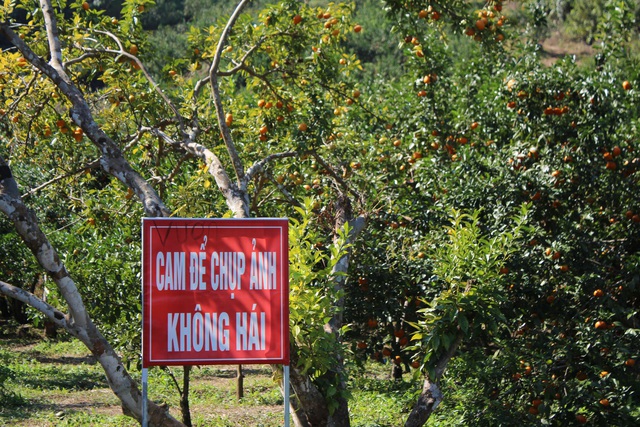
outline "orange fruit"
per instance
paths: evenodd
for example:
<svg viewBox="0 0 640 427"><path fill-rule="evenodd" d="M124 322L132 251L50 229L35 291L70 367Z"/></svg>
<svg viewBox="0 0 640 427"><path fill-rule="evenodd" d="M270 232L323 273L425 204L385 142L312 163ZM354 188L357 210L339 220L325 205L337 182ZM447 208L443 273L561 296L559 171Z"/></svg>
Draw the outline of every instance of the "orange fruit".
<svg viewBox="0 0 640 427"><path fill-rule="evenodd" d="M605 407L610 405L610 403L608 399L607 398L603 398L599 400L599 403L604 406L605 406Z"/></svg>
<svg viewBox="0 0 640 427"><path fill-rule="evenodd" d="M298 130L304 132L308 129L308 127L306 123L301 123L300 125L299 123Z"/></svg>
<svg viewBox="0 0 640 427"><path fill-rule="evenodd" d="M623 89L627 91L631 89L632 87L632 86L630 82L625 80L622 84Z"/></svg>
<svg viewBox="0 0 640 427"><path fill-rule="evenodd" d="M138 52L138 48L136 44L132 44L129 48L129 53L133 55L137 55Z"/></svg>
<svg viewBox="0 0 640 427"><path fill-rule="evenodd" d="M480 31L483 31L486 27L487 23L487 19L486 18L482 18L478 20L477 20L475 24L476 28Z"/></svg>
<svg viewBox="0 0 640 427"><path fill-rule="evenodd" d="M90 7L89 3L85 1L85 2L82 3L82 8L86 11L90 9Z"/></svg>
<svg viewBox="0 0 640 427"><path fill-rule="evenodd" d="M635 359L631 358L630 358L625 361L625 366L630 367L634 367L635 365Z"/></svg>
<svg viewBox="0 0 640 427"><path fill-rule="evenodd" d="M594 297L599 297L597 298L604 296L604 291L601 289L596 289L593 293Z"/></svg>
<svg viewBox="0 0 640 427"><path fill-rule="evenodd" d="M586 424L588 420L586 416L582 414L578 414L577 416L576 414L576 419L578 423L582 424Z"/></svg>
<svg viewBox="0 0 640 427"><path fill-rule="evenodd" d="M613 157L616 157L620 155L621 153L621 148L619 146L616 146L612 149L612 153Z"/></svg>
<svg viewBox="0 0 640 427"><path fill-rule="evenodd" d="M293 18L293 23L294 25L298 25L302 20L302 17L299 15L295 15Z"/></svg>
<svg viewBox="0 0 640 427"><path fill-rule="evenodd" d="M356 33L360 33L362 30L362 26L360 25L356 25L353 27L353 31Z"/></svg>
<svg viewBox="0 0 640 427"><path fill-rule="evenodd" d="M607 323L605 321L599 320L600 321L596 321L594 325L596 329L607 329L608 327Z"/></svg>

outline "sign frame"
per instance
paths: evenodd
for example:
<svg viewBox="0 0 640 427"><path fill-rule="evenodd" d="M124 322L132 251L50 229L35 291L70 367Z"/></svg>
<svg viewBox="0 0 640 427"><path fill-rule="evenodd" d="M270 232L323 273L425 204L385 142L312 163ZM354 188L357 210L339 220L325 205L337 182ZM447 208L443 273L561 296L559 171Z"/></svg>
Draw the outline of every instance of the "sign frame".
<svg viewBox="0 0 640 427"><path fill-rule="evenodd" d="M211 219L205 218L142 218L142 367L169 366L231 364L289 364L289 299L288 218ZM201 340L204 311L208 308L231 313L225 320L227 339L226 347L213 351L213 337L211 350L194 356L191 345L191 338L187 337L189 351L177 351L171 344L178 342L177 332L169 333L171 325L182 328L186 323L199 321ZM229 273L222 277L222 254L236 254L239 267L229 261ZM254 271L263 272L262 255L266 266L270 258L273 253L273 263L268 264L270 276L254 276ZM176 313L174 318L167 307L179 307L190 306L191 313ZM169 273L169 257L177 260L178 268ZM180 279L165 277L157 273L161 271L166 275L178 271ZM241 350L229 342L242 339L245 343ZM158 343L163 337L168 349L165 353ZM218 339L224 335L222 329L215 329L215 322L212 333L219 330ZM249 350L246 350L246 334L255 339L249 338ZM213 272L217 266L219 274L216 279ZM231 270L240 272L233 279ZM204 314L211 315L209 321L218 311ZM180 336L180 350L184 347ZM168 328L163 332L163 322ZM248 305L252 297L257 299ZM221 316L219 326L224 324ZM222 289L223 280L227 287ZM170 351L177 353L174 358ZM225 252L215 252L219 248Z"/></svg>

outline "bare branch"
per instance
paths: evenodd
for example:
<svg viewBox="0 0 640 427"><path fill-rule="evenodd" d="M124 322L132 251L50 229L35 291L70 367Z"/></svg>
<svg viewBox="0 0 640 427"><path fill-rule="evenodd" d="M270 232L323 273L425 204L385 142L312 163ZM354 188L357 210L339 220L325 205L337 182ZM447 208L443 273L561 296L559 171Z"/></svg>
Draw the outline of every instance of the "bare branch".
<svg viewBox="0 0 640 427"><path fill-rule="evenodd" d="M61 312L35 295L23 289L9 284L0 280L0 292L10 297L20 301L27 305L32 307L42 313L59 327L64 329L73 335L75 330L70 326L64 313Z"/></svg>
<svg viewBox="0 0 640 427"><path fill-rule="evenodd" d="M241 218L249 216L248 206L249 207L248 196L246 192L239 189L237 184L231 181L219 157L206 147L189 139L181 141L175 140L158 128L142 127L141 131L149 132L174 147L180 148L203 161L207 165L209 173L212 175L218 187L225 198L227 205L231 209L235 216Z"/></svg>
<svg viewBox="0 0 640 427"><path fill-rule="evenodd" d="M244 173L244 166L233 142L230 130L226 123L224 109L221 98L217 78L217 74L220 63L223 48L226 43L232 28L243 10L250 0L241 0L231 16L221 35L212 63L209 70L209 79L211 87L218 121L223 138L233 166L238 184L243 181Z"/></svg>
<svg viewBox="0 0 640 427"><path fill-rule="evenodd" d="M153 78L138 57L124 50L123 50L121 46L119 51L108 49L103 50L102 52L108 53L125 57L134 62L138 66L153 89L163 100L169 108L170 108L179 124L180 129L183 134L186 134L184 122L184 119L175 105L159 86L157 82Z"/></svg>
<svg viewBox="0 0 640 427"><path fill-rule="evenodd" d="M241 70L246 66L246 62L249 56L259 48L266 38L261 37L256 44L246 51L246 52L240 60L238 64L237 62L234 67L225 71L218 71L218 76L230 76L236 73Z"/></svg>
<svg viewBox="0 0 640 427"><path fill-rule="evenodd" d="M298 153L291 151L287 152L277 153L272 154L257 162L252 165L247 171L243 181L243 185L246 186L253 178L256 174L264 170L265 165L277 159L295 157Z"/></svg>
<svg viewBox="0 0 640 427"><path fill-rule="evenodd" d="M64 70L63 63L62 52L55 14L50 0L40 0L40 4L42 9L49 46L51 59L50 60L50 64L58 74L68 85L72 83Z"/></svg>
<svg viewBox="0 0 640 427"><path fill-rule="evenodd" d="M179 159L177 163L172 171L168 176L164 178L164 181L172 181L175 176L179 173L182 165L185 161L193 157L192 153L187 153Z"/></svg>
<svg viewBox="0 0 640 427"><path fill-rule="evenodd" d="M331 166L316 152L312 152L311 154L322 167L331 175L338 185L348 192L352 194L361 201L362 196L356 191L349 186L347 182L342 179L335 171L332 166Z"/></svg>
<svg viewBox="0 0 640 427"><path fill-rule="evenodd" d="M27 198L33 195L43 189L55 183L64 179L78 174L83 172L87 169L93 169L99 166L101 160L97 159L92 161L84 166L69 173L57 176L36 187L33 188L27 192L22 195L23 199Z"/></svg>

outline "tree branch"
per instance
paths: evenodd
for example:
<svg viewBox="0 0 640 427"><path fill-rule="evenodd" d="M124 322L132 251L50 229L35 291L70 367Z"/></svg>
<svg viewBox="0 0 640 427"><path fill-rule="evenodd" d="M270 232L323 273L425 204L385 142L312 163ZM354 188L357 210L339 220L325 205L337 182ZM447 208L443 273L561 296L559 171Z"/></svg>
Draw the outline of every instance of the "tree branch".
<svg viewBox="0 0 640 427"><path fill-rule="evenodd" d="M42 313L59 327L64 329L71 334L74 335L74 330L67 321L66 315L33 294L21 288L9 284L0 280L0 292L25 304L34 308Z"/></svg>
<svg viewBox="0 0 640 427"><path fill-rule="evenodd" d="M58 319L62 313L51 310L41 301L31 299L28 294L13 290L3 284L0 289L3 293L14 292L16 296L34 303L39 310L50 314L60 322L64 319L65 323L64 328L84 343L97 359L103 368L110 387L122 402L124 408L137 420L142 420L142 399L139 389L124 367L115 351L98 330L89 316L76 284L61 261L57 252L39 226L36 215L24 205L20 197L17 184L7 163L0 156L0 209L14 225L15 230L56 285L69 308L69 315ZM162 419L162 425L177 426L182 425L156 404L149 402L149 411L152 420Z"/></svg>
<svg viewBox="0 0 640 427"><path fill-rule="evenodd" d="M55 13L50 0L40 0L40 4L42 9L49 46L49 50L51 58L49 63L58 74L67 84L71 85L71 82L68 76L64 70L63 63L62 53Z"/></svg>
<svg viewBox="0 0 640 427"><path fill-rule="evenodd" d="M189 139L181 141L175 140L158 128L142 127L140 131L145 131L150 133L163 140L170 145L184 150L203 161L207 165L209 173L212 175L218 187L223 194L228 206L237 217L249 217L247 194L242 192L235 183L231 181L220 159L210 150L204 146Z"/></svg>
<svg viewBox="0 0 640 427"><path fill-rule="evenodd" d="M244 166L233 142L230 130L226 123L224 109L221 99L217 77L219 67L223 48L226 43L232 28L243 10L250 0L242 0L238 5L231 16L224 29L219 40L211 66L209 70L209 79L220 129L235 172L238 185L241 185L244 177Z"/></svg>
<svg viewBox="0 0 640 427"><path fill-rule="evenodd" d="M22 195L23 200L29 197L50 185L55 183L66 178L70 177L85 171L87 169L93 169L99 166L101 160L96 159L82 167L71 172L70 173L57 176L36 187L33 188L27 192Z"/></svg>
<svg viewBox="0 0 640 427"><path fill-rule="evenodd" d="M256 174L264 170L265 165L277 159L287 158L294 157L298 154L295 152L289 152L275 153L268 156L261 160L254 163L247 171L243 181L243 185L247 185L249 181L251 181Z"/></svg>
<svg viewBox="0 0 640 427"><path fill-rule="evenodd" d="M69 100L72 104L70 111L71 118L78 126L82 128L85 134L101 152L101 157L100 161L102 168L122 182L128 187L133 189L142 203L147 215L152 216L169 216L170 212L150 184L137 173L129 164L123 156L117 145L99 126L95 121L89 106L80 90L70 82L62 69L61 73L34 53L25 43L9 26L8 22L1 22L0 31L12 44L16 46L27 60L51 80ZM57 34L57 30L51 30L52 37ZM57 46L56 41L51 41L52 46ZM50 25L56 24L54 19ZM44 3L48 0L40 0Z"/></svg>

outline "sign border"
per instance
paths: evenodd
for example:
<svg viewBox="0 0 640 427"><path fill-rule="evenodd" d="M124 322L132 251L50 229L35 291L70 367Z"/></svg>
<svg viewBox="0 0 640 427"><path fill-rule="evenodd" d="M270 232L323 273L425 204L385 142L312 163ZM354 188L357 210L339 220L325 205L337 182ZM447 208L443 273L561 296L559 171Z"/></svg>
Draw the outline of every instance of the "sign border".
<svg viewBox="0 0 640 427"><path fill-rule="evenodd" d="M142 291L142 368L154 366L208 365L243 364L277 364L288 365L290 361L289 338L289 271L288 248L288 218L161 218L144 217L142 221L141 285ZM280 232L281 270L280 317L281 321L280 356L273 357L236 358L232 357L216 358L178 359L154 358L151 350L152 340L151 333L152 315L152 296L147 293L145 283L149 282L150 293L154 293L150 282L151 278L146 277L147 271L152 264L150 248L152 244L151 230L158 227L192 228L241 229L254 228L258 229L271 228L279 228Z"/></svg>

